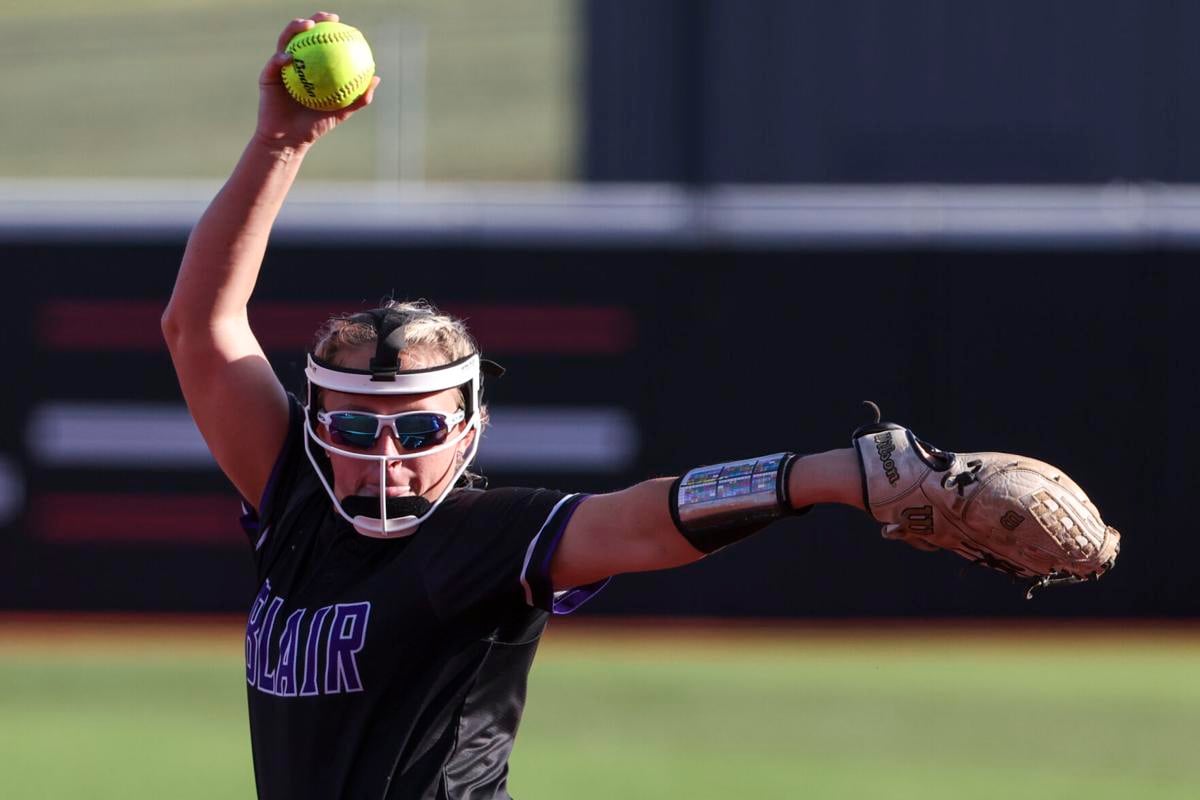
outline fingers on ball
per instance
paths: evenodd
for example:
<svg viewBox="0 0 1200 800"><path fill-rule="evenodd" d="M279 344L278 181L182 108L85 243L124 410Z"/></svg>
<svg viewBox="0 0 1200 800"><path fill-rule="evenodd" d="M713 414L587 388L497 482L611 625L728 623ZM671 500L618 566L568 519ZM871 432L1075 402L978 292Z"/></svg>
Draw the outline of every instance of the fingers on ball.
<svg viewBox="0 0 1200 800"><path fill-rule="evenodd" d="M277 43L277 50L283 50L294 36L301 32L312 28L317 23L313 20L308 18L296 18L289 22L278 38Z"/></svg>
<svg viewBox="0 0 1200 800"><path fill-rule="evenodd" d="M260 75L260 83L267 84L281 83L281 70L285 66L292 60L291 54L284 52L276 52L269 59Z"/></svg>
<svg viewBox="0 0 1200 800"><path fill-rule="evenodd" d="M352 111L356 111L372 103L375 89L380 84L380 77L374 76L366 89L350 106L346 107Z"/></svg>
<svg viewBox="0 0 1200 800"><path fill-rule="evenodd" d="M367 89L360 99L361 99L364 105L370 104L373 100L374 91L379 84L381 79L377 76L372 78L372 79Z"/></svg>

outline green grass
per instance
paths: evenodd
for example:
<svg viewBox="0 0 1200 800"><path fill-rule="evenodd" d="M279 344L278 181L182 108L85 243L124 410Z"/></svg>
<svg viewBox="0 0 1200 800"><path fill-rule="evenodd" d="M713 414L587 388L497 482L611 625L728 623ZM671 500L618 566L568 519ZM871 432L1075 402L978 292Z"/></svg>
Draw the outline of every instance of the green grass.
<svg viewBox="0 0 1200 800"><path fill-rule="evenodd" d="M1200 639L1193 635L1126 636L1119 633L1019 641L1011 637L919 636L895 632L854 638L795 633L737 638L699 638L642 631L634 637L584 636L569 629L549 636L532 675L528 708L512 763L511 789L518 798L853 798L989 800L993 798L1194 798L1200 795L1200 763L1193 754L1200 725ZM0 649L0 798L199 798L251 796L253 788L237 631L211 645L181 647L180 640L93 642L74 649L33 643Z"/></svg>
<svg viewBox="0 0 1200 800"><path fill-rule="evenodd" d="M1116 641L1033 645L936 639L912 644L901 639L809 641L745 642L718 654L710 646L600 647L551 656L536 667L521 745L514 759L514 787L532 797L642 797L969 798L1194 798L1200 795L1200 766L1193 754L1200 725L1200 647Z"/></svg>
<svg viewBox="0 0 1200 800"><path fill-rule="evenodd" d="M232 798L253 796L253 775L249 751L243 668L232 651L215 656L197 653L183 658L125 655L31 654L0 659L0 749L5 767L0 771L0 797L17 799L66 798Z"/></svg>
<svg viewBox="0 0 1200 800"><path fill-rule="evenodd" d="M0 49L0 74L5 75L0 177L224 177L253 129L257 97L256 78L286 20L311 14L315 7L297 2L222 0L118 0L102 4L77 0L57 0L6 10L6 45ZM328 8L364 31L384 65L392 29L423 29L427 43L425 169L429 179L548 180L572 177L577 157L577 0L490 0L486 4L435 0L349 0ZM385 106L393 102L401 81L381 65L382 85L374 107L323 141L306 165L305 176L327 179L371 179L377 177L377 148Z"/></svg>

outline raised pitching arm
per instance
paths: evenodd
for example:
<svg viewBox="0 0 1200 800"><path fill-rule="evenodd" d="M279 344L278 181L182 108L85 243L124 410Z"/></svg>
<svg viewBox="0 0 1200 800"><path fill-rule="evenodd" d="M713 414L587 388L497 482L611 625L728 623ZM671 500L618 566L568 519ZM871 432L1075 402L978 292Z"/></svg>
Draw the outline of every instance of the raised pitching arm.
<svg viewBox="0 0 1200 800"><path fill-rule="evenodd" d="M283 87L279 70L291 57L282 51L292 37L321 21L337 21L337 14L318 13L309 18L292 20L279 36L276 50L259 75L260 101L256 130L233 171L191 233L170 302L162 318L162 328L188 408L219 465L245 499L257 506L286 433L288 410L286 396L249 324L246 308L257 279L272 227L311 145L370 101L379 79L375 77L365 93L347 108L332 112L311 111L294 102Z"/></svg>

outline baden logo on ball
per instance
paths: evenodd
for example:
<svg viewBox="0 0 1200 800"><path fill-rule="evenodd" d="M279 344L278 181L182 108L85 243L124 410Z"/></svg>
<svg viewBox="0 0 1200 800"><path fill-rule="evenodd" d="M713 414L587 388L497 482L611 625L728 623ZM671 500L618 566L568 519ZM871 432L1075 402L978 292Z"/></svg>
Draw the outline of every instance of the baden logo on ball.
<svg viewBox="0 0 1200 800"><path fill-rule="evenodd" d="M363 34L357 28L338 22L320 22L310 29L294 36L285 49L294 59L281 69L284 85L291 96L299 103L314 110L331 111L348 106L367 89L375 72L375 65L370 48Z"/></svg>

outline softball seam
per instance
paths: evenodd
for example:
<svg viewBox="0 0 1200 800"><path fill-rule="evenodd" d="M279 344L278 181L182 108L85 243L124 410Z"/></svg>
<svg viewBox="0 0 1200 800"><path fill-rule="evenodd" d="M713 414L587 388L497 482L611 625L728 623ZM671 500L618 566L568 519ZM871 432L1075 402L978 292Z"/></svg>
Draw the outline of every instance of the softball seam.
<svg viewBox="0 0 1200 800"><path fill-rule="evenodd" d="M337 31L333 32L324 32L292 41L284 51L293 54L299 49L313 45L326 44L338 42L363 41L363 37L359 31Z"/></svg>

